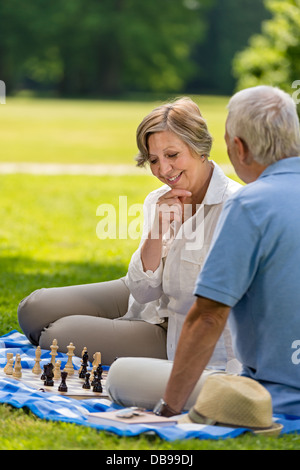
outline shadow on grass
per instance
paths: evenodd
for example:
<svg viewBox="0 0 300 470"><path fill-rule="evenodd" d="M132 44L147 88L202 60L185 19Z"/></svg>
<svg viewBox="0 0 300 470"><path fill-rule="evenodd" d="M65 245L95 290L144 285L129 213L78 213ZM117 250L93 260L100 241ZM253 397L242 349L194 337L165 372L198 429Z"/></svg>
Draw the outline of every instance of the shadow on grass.
<svg viewBox="0 0 300 470"><path fill-rule="evenodd" d="M91 283L117 279L125 275L128 267L124 264L113 260L111 263L100 263L91 261L81 262L44 262L30 258L15 256L5 256L0 258L1 271L0 274L0 336L14 329L20 330L17 318L17 310L19 302L34 290L44 287L58 287L70 285L86 284Z"/></svg>

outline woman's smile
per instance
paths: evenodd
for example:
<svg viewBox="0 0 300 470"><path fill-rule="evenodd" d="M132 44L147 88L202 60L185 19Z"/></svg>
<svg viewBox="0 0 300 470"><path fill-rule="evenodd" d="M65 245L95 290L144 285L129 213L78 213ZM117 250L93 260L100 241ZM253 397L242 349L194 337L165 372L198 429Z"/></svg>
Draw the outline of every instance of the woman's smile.
<svg viewBox="0 0 300 470"><path fill-rule="evenodd" d="M180 172L180 173L172 177L168 177L166 176L165 178L167 182L169 185L173 185L177 183L180 179L182 174L183 174L183 171Z"/></svg>

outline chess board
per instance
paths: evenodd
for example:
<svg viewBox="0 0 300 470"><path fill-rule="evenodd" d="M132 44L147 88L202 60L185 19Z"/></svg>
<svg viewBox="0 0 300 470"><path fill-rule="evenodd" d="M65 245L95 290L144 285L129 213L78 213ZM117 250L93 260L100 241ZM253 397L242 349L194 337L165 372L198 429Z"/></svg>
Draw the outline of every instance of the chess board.
<svg viewBox="0 0 300 470"><path fill-rule="evenodd" d="M78 377L78 370L75 370L73 375L67 377L66 383L68 388L68 392L61 392L57 390L61 382L61 379L54 379L54 386L45 386L43 380L41 380L41 374L38 375L33 373L31 369L22 369L22 378L16 378L11 375L6 375L2 369L0 372L0 376L20 381L25 384L29 387L39 391L49 392L68 397L78 399L105 398L107 398L107 394L105 388L105 384L107 375L107 371L104 369L101 382L103 391L101 392L93 392L93 386L89 389L83 389L82 386L85 380Z"/></svg>

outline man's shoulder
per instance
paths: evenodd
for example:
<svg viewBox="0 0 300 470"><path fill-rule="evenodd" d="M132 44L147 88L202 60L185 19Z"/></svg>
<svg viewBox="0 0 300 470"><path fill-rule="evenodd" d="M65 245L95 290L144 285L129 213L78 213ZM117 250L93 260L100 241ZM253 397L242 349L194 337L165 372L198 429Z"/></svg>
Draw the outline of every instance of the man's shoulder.
<svg viewBox="0 0 300 470"><path fill-rule="evenodd" d="M270 191L270 186L265 184L264 180L258 179L252 182L241 186L234 191L230 199L237 201L246 202L250 202L256 200L257 198L261 199L266 191Z"/></svg>
<svg viewBox="0 0 300 470"><path fill-rule="evenodd" d="M240 191L240 190L245 187L240 183L226 176L227 182L226 192L228 196L233 195Z"/></svg>
<svg viewBox="0 0 300 470"><path fill-rule="evenodd" d="M256 181L243 186L239 188L229 196L224 205L225 212L229 215L229 213L235 214L234 217L241 217L243 213L247 219L253 215L258 211L259 214L263 208L266 200L265 196L265 192L263 188L261 188L260 182Z"/></svg>

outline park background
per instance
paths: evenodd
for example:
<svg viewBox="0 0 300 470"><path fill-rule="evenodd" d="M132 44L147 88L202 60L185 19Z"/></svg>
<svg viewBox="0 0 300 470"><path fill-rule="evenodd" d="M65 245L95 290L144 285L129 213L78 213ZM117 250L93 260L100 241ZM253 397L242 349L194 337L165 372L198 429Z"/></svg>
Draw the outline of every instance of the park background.
<svg viewBox="0 0 300 470"><path fill-rule="evenodd" d="M300 0L63 0L26 0L0 0L0 79L6 84L6 103L0 106L0 335L18 328L17 307L20 300L36 288L105 281L125 275L131 255L139 243L134 239L99 240L96 233L97 207L101 204L112 204L118 213L119 196L128 196L128 205L142 203L147 193L161 184L145 170L136 169L134 159L136 154L135 131L141 119L158 104L183 95L191 96L198 104L214 137L212 158L221 165L229 176L237 179L228 160L223 137L228 97L238 89L263 83L281 87L291 94L295 92L293 85L300 77ZM245 436L229 441L211 442L194 440L169 444L154 437L120 438L63 423L51 423L38 420L34 415L0 405L0 449L262 449L297 448L300 439L295 435L279 439Z"/></svg>

